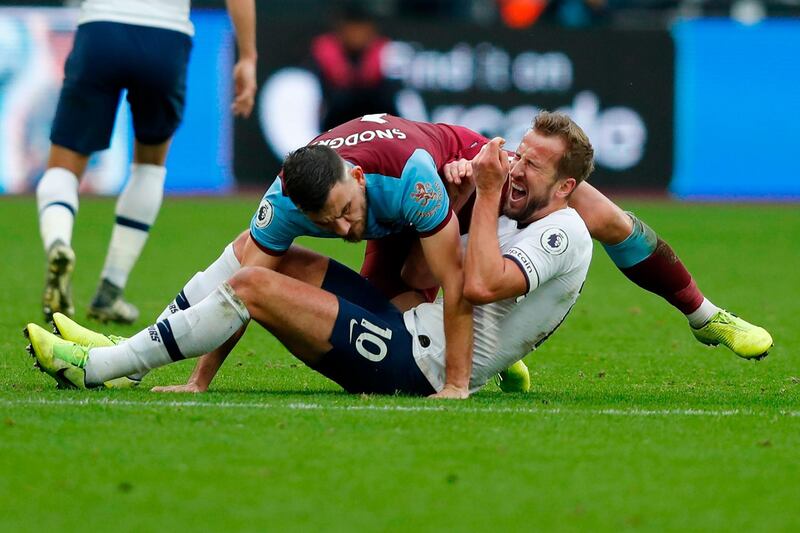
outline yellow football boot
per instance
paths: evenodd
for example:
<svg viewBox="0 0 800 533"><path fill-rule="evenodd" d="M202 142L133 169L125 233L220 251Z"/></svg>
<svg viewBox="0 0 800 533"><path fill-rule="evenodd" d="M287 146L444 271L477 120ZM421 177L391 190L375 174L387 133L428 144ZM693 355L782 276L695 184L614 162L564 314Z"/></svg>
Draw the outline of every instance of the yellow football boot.
<svg viewBox="0 0 800 533"><path fill-rule="evenodd" d="M29 353L35 358L35 366L55 379L60 388L86 389L84 367L88 358L89 348L61 338L49 332L35 324L28 324L23 333L29 340L30 344L27 348Z"/></svg>
<svg viewBox="0 0 800 533"><path fill-rule="evenodd" d="M506 393L523 392L529 392L531 385L531 380L528 368L521 359L504 371L498 374L496 379L501 390Z"/></svg>
<svg viewBox="0 0 800 533"><path fill-rule="evenodd" d="M114 346L127 339L123 337L112 335L105 335L82 326L65 315L61 313L53 313L53 324L55 333L65 339L90 348ZM105 387L111 389L127 389L135 387L139 385L142 380L132 379L125 376L104 382Z"/></svg>
<svg viewBox="0 0 800 533"><path fill-rule="evenodd" d="M763 328L753 325L731 313L721 309L703 326L696 329L692 327L692 332L697 340L704 344L714 346L721 344L727 347L741 358L758 360L767 356L769 350L773 345L773 340L770 334Z"/></svg>
<svg viewBox="0 0 800 533"><path fill-rule="evenodd" d="M79 324L60 312L53 313L52 321L54 326L54 332L63 338L81 345L93 347L107 347L114 346L125 340L123 337L102 334L89 329Z"/></svg>

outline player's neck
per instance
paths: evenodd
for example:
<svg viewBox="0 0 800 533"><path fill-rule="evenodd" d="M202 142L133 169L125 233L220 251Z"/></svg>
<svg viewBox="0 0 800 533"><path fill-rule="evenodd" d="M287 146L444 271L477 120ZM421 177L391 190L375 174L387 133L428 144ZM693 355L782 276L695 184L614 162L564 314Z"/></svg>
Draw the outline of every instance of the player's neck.
<svg viewBox="0 0 800 533"><path fill-rule="evenodd" d="M518 228L523 228L559 210L564 209L569 206L565 200L559 201L554 200L547 205L535 211L523 221L517 221Z"/></svg>

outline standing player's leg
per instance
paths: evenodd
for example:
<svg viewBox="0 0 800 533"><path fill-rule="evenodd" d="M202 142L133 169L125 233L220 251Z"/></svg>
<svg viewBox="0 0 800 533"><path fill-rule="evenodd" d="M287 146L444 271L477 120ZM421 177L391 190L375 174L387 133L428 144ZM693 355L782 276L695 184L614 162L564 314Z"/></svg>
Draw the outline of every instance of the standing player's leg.
<svg viewBox="0 0 800 533"><path fill-rule="evenodd" d="M753 325L717 307L705 297L690 274L670 246L642 221L631 213L626 213L596 189L587 183L582 183L573 193L569 205L576 209L585 222L593 238L601 242L614 263L630 280L642 288L660 296L685 315L696 338L701 342L712 345L723 344L740 356L746 358L759 358L765 356L772 345L772 338L764 329Z"/></svg>
<svg viewBox="0 0 800 533"><path fill-rule="evenodd" d="M112 32L108 32L107 23L86 23L78 27L73 47L65 66L65 77L52 127L50 139L52 143L47 168L36 189L40 231L47 258L47 272L42 302L44 315L49 320L56 311L71 315L75 313L70 284L75 258L71 243L74 220L78 207L78 182L86 167L90 154L108 147L114 123L121 90L116 53L118 44Z"/></svg>
<svg viewBox="0 0 800 533"><path fill-rule="evenodd" d="M90 305L88 313L90 317L103 321L112 321L126 323L134 322L138 317L138 309L123 298L123 292L132 269L139 257L149 236L149 231L157 216L163 199L163 191L166 172L165 163L171 139L162 143L154 145L145 145L136 140L134 148L134 162L131 166L130 177L116 204L115 222L99 285Z"/></svg>
<svg viewBox="0 0 800 533"><path fill-rule="evenodd" d="M161 205L166 173L165 163L170 142L181 121L185 102L187 66L191 48L191 37L180 32L165 29L127 25L122 37L126 39L125 55L119 59L126 68L128 95L136 141L130 178L117 203L115 224L99 286L89 310L89 315L99 320L131 323L139 317L137 308L124 300L122 294L131 271L143 248Z"/></svg>
<svg viewBox="0 0 800 533"><path fill-rule="evenodd" d="M43 312L47 320L56 312L60 312L70 315L74 315L74 305L71 294L71 275L74 268L75 256L71 246L74 220L78 207L78 176L82 176L88 161L88 156L55 144L51 146L47 169L37 185L36 192L40 232L47 260L46 280L42 298Z"/></svg>

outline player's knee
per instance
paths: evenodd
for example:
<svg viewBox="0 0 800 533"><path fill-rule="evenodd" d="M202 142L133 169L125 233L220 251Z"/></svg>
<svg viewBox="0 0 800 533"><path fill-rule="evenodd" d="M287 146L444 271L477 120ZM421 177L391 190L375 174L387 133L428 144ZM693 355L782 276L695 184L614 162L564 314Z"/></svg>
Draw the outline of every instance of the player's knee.
<svg viewBox="0 0 800 533"><path fill-rule="evenodd" d="M72 173L80 180L88 162L89 156L55 144L51 148L47 168L64 168Z"/></svg>
<svg viewBox="0 0 800 533"><path fill-rule="evenodd" d="M259 295L263 296L271 291L275 289L275 272L262 267L243 267L233 275L233 277L228 282L237 295L248 307L253 303L259 301Z"/></svg>
<svg viewBox="0 0 800 533"><path fill-rule="evenodd" d="M166 141L152 144L144 144L137 140L134 146L134 162L141 164L147 164L161 166L165 164L171 140L171 138Z"/></svg>
<svg viewBox="0 0 800 533"><path fill-rule="evenodd" d="M257 267L243 267L234 274L228 282L240 297L249 291L259 282L263 274L259 271L264 269Z"/></svg>
<svg viewBox="0 0 800 533"><path fill-rule="evenodd" d="M611 245L617 244L623 241L631 234L633 227L633 223L631 217L625 212L618 208L614 209L603 210L599 213L595 213L587 224L587 226L592 237L604 244Z"/></svg>
<svg viewBox="0 0 800 533"><path fill-rule="evenodd" d="M621 242L629 236L633 228L632 220L622 209L590 184L583 182L575 189L569 199L569 206L575 209L584 221L592 237L605 245L613 245Z"/></svg>

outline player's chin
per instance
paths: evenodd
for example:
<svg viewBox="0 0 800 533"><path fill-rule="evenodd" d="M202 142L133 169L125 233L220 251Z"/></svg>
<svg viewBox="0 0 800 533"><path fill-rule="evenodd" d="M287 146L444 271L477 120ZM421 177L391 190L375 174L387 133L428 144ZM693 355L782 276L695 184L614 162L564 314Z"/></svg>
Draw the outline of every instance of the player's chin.
<svg viewBox="0 0 800 533"><path fill-rule="evenodd" d="M352 231L347 234L344 238L345 241L352 243L360 243L363 239L363 228L359 228L359 231Z"/></svg>
<svg viewBox="0 0 800 533"><path fill-rule="evenodd" d="M507 217L513 220L518 220L523 210L510 201L510 198L507 198L503 205L502 214Z"/></svg>

